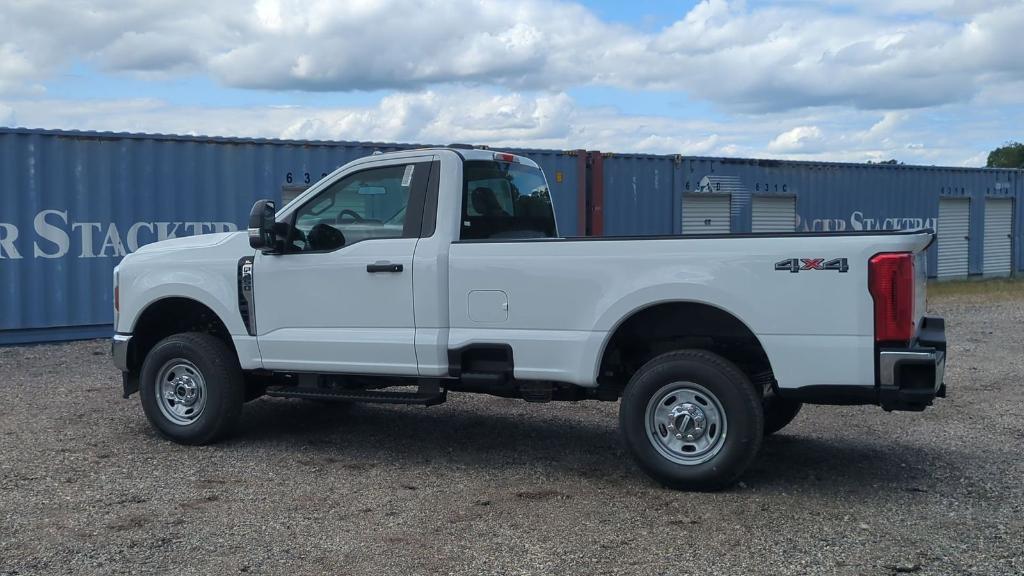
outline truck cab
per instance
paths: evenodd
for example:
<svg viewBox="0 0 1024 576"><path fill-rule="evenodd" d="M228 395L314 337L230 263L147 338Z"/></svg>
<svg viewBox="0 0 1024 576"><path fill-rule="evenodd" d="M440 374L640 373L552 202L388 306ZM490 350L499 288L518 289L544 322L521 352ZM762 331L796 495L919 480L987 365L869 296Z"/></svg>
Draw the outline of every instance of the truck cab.
<svg viewBox="0 0 1024 576"><path fill-rule="evenodd" d="M529 158L490 150L448 147L377 154L344 165L281 208L268 199L254 204L247 231L170 240L148 245L127 257L115 271L115 364L122 370L125 398L139 390L145 414L160 433L178 442L203 445L229 434L247 401L264 395L336 402L441 403L450 391L483 393L532 401L573 400L619 401L623 438L642 468L667 486L715 489L735 481L757 453L763 435L783 428L805 403L876 404L888 410L922 410L944 394L945 334L942 319L925 316L924 251L934 236L930 232L751 235L648 238L561 238L558 233L554 207L543 172Z"/></svg>

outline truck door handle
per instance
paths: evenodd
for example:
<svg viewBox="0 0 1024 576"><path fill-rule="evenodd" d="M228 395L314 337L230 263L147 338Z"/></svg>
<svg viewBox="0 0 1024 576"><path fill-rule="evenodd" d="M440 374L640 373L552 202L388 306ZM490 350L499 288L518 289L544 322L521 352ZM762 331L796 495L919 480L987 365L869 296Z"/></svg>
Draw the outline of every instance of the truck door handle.
<svg viewBox="0 0 1024 576"><path fill-rule="evenodd" d="M395 273L402 272L404 268L402 263L393 263L386 261L379 261L372 264L367 264L366 269L368 273L375 273L386 272Z"/></svg>

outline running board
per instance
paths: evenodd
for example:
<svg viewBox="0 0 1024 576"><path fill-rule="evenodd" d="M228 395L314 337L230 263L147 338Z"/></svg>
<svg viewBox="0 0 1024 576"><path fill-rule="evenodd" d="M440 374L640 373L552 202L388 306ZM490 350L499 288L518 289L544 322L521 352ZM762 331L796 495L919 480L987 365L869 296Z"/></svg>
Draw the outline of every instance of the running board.
<svg viewBox="0 0 1024 576"><path fill-rule="evenodd" d="M294 386L274 386L266 388L266 396L285 398L293 398L371 403L421 405L428 406L440 404L446 401L447 391L443 389L427 390L422 390L415 392L405 392L374 390L361 390L343 389L339 390L306 388Z"/></svg>

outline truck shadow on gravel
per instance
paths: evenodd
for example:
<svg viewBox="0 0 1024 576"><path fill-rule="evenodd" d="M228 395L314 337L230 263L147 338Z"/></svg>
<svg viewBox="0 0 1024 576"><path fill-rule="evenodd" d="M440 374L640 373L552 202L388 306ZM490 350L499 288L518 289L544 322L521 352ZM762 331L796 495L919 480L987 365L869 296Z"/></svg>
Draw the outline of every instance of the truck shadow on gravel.
<svg viewBox="0 0 1024 576"><path fill-rule="evenodd" d="M758 457L743 477L745 484L768 490L797 490L804 492L870 494L876 497L879 491L889 494L908 494L928 492L936 469L947 470L953 465L948 454L929 449L923 450L917 446L902 445L885 435L870 438L820 437L787 434L783 432L765 439Z"/></svg>
<svg viewBox="0 0 1024 576"><path fill-rule="evenodd" d="M224 446L303 454L297 463L312 465L334 464L353 473L404 460L412 468L428 464L444 463L471 468L478 467L497 474L541 466L555 475L586 478L586 482L610 485L656 486L634 464L620 442L613 410L606 415L589 411L583 418L540 413L518 408L506 414L501 403L483 413L475 406L448 406L425 410L421 408L361 405L345 408L294 401L259 401L249 405L235 439ZM881 434L876 438L827 438L781 433L765 439L761 453L742 479L743 485L733 490L751 487L761 490L859 494L876 493L880 490L896 494L928 493L935 471L953 468L954 454L901 445Z"/></svg>
<svg viewBox="0 0 1024 576"><path fill-rule="evenodd" d="M258 402L248 405L232 444L258 445L269 450L293 451L298 449L347 462L379 463L406 460L412 463L441 460L469 467L479 466L494 470L499 467L543 464L560 471L614 474L629 473L628 456L619 443L614 420L603 423L525 414L519 410L507 414L500 403L487 413L450 405L433 408L363 405L339 408L296 401Z"/></svg>

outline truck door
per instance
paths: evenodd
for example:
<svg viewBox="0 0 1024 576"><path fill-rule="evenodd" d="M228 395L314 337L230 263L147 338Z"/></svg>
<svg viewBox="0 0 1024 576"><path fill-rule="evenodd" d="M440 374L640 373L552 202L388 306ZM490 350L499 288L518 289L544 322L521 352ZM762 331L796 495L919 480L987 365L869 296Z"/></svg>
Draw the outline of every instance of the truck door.
<svg viewBox="0 0 1024 576"><path fill-rule="evenodd" d="M277 224L285 248L278 253L256 254L253 268L256 332L265 369L321 372L417 375L413 297L412 260L419 237L424 201L435 156L427 154L360 165L342 174L298 205L279 215Z"/></svg>

